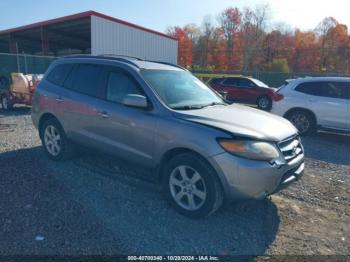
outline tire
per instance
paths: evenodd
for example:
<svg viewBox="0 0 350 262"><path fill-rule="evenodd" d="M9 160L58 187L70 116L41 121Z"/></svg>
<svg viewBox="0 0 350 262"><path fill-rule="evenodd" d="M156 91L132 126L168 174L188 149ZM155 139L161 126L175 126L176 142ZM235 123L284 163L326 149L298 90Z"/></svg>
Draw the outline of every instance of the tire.
<svg viewBox="0 0 350 262"><path fill-rule="evenodd" d="M3 109L8 111L12 110L13 106L13 103L12 102L7 95L3 95L1 98L1 105Z"/></svg>
<svg viewBox="0 0 350 262"><path fill-rule="evenodd" d="M295 110L287 114L286 118L296 127L301 135L306 135L310 134L315 131L316 127L316 122L314 117L311 113L304 110Z"/></svg>
<svg viewBox="0 0 350 262"><path fill-rule="evenodd" d="M46 120L43 124L40 129L40 135L42 142L43 147L46 154L49 158L55 161L67 160L73 156L75 151L74 145L69 141L62 127L56 119L53 118Z"/></svg>
<svg viewBox="0 0 350 262"><path fill-rule="evenodd" d="M272 101L270 97L266 96L262 96L257 99L257 105L259 109L268 111L269 110L271 109L272 105Z"/></svg>
<svg viewBox="0 0 350 262"><path fill-rule="evenodd" d="M164 171L163 188L167 199L174 208L180 213L188 217L197 219L208 216L216 211L223 203L224 196L222 188L216 173L212 167L204 160L200 157L192 153L185 153L173 157L165 167Z"/></svg>

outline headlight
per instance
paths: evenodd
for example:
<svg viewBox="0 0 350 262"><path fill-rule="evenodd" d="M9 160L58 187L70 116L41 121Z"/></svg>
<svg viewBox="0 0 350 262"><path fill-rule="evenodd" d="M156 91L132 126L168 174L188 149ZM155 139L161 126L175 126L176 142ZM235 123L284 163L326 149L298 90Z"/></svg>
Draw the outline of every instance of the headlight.
<svg viewBox="0 0 350 262"><path fill-rule="evenodd" d="M227 151L233 154L250 159L259 160L273 160L279 156L279 152L275 145L271 143L259 141L249 140L240 140L222 139L217 140L221 146Z"/></svg>

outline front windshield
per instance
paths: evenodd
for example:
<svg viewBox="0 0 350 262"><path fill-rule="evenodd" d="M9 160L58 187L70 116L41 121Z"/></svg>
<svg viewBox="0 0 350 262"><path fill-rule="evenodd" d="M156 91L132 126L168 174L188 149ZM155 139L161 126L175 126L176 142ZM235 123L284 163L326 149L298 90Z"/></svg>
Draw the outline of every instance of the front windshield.
<svg viewBox="0 0 350 262"><path fill-rule="evenodd" d="M223 100L207 86L198 79L188 72L182 71L158 70L143 70L141 73L145 79L158 94L166 105L173 109L192 109L201 108L212 105L225 104Z"/></svg>
<svg viewBox="0 0 350 262"><path fill-rule="evenodd" d="M262 87L266 87L267 89L268 86L266 84L259 80L255 79L251 79L257 86Z"/></svg>

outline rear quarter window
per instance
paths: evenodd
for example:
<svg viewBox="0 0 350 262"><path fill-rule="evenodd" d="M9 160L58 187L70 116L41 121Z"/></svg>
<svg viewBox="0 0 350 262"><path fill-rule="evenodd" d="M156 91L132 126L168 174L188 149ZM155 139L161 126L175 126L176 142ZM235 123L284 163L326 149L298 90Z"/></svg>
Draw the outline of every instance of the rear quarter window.
<svg viewBox="0 0 350 262"><path fill-rule="evenodd" d="M350 82L337 82L333 84L336 85L341 91L341 98L344 99L349 99L350 101Z"/></svg>
<svg viewBox="0 0 350 262"><path fill-rule="evenodd" d="M59 86L63 86L63 84L67 77L71 71L73 67L73 64L61 64L59 65L58 65L51 70L47 77L47 80L52 83Z"/></svg>

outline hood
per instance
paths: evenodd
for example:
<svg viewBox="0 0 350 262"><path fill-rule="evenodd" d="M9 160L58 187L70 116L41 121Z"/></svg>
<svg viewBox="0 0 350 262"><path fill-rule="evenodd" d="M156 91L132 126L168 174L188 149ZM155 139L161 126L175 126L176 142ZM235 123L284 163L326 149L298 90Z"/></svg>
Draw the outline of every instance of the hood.
<svg viewBox="0 0 350 262"><path fill-rule="evenodd" d="M214 106L196 110L182 111L175 111L175 116L181 119L202 124L223 130L236 135L246 136L269 141L280 141L296 134L297 132L296 128L287 120L281 117L256 109L246 106L235 104L227 106Z"/></svg>

